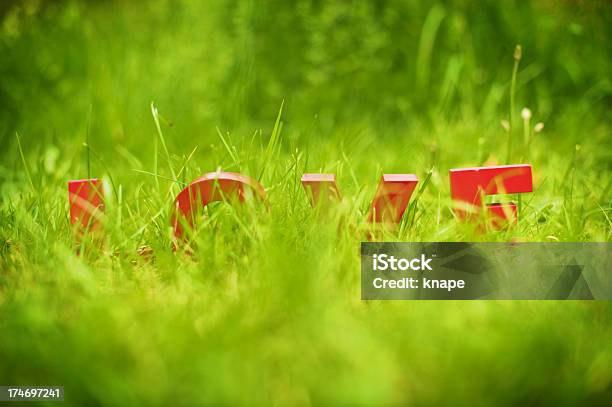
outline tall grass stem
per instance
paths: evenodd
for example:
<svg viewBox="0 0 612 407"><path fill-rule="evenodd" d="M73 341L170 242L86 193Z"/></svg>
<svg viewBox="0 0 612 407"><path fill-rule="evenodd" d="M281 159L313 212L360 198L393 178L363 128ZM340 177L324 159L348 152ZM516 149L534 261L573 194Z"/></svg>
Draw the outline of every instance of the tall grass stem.
<svg viewBox="0 0 612 407"><path fill-rule="evenodd" d="M18 132L16 132L16 137L20 154L24 168L27 177L31 187L34 192L36 189L34 185L32 177L26 162L22 147L20 140L20 137Z"/></svg>
<svg viewBox="0 0 612 407"><path fill-rule="evenodd" d="M510 92L510 100L509 123L508 141L506 163L511 165L512 155L512 146L514 126L515 116L515 101L516 85L520 61L522 57L522 49L521 45L516 45L514 56L514 64L512 74Z"/></svg>

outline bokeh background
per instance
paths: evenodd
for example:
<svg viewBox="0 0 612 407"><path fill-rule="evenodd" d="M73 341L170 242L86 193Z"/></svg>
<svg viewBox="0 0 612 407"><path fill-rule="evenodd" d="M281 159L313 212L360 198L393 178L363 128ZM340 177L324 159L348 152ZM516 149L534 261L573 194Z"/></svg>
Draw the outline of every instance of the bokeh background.
<svg viewBox="0 0 612 407"><path fill-rule="evenodd" d="M485 138L484 150L503 156L505 132L499 122L509 116L508 95L515 44L521 44L524 50L518 79L516 108L529 107L534 113L534 122L543 121L560 154L589 138L609 139L611 9L607 1L394 1L140 1L3 1L0 52L0 128L3 183L21 166L15 151L15 130L19 130L29 154L41 154L52 144L66 156L76 154L90 126L91 146L98 151L113 154L118 143L147 164L153 160L147 144L155 135L149 105L153 100L174 130L169 139L170 151L187 155L197 143L200 147L196 154L205 160L209 143L218 142L216 127L240 137L249 137L258 129L270 130L283 99L285 136L301 144L345 141L364 134L364 150L376 151L375 144L401 139L403 144L427 142L434 144L447 137L449 122L464 145L477 151L479 138ZM609 151L596 150L599 164L611 168Z"/></svg>
<svg viewBox="0 0 612 407"><path fill-rule="evenodd" d="M381 172L416 173L425 187L417 193L399 232L386 240L611 241L612 137L611 116L612 8L609 1L540 0L526 1L315 1L190 0L100 1L3 0L0 9L0 384L54 384L66 386L66 405L321 404L597 405L612 399L612 309L608 302L362 302L359 295L359 231ZM506 163L508 133L514 136L513 162L533 163L535 192L524 196L519 224L506 230L479 231L455 220L449 205L448 168ZM269 209L214 206L203 217L191 256L170 250L169 209L181 183L219 168L260 178L268 195ZM100 176L109 190L104 240L76 253L67 213L66 180ZM298 181L302 172L336 172L345 199L325 222L313 213ZM512 71L516 44L523 46L511 109ZM160 137L150 103L159 111ZM153 256L138 256L141 246L149 247ZM180 175L174 183L171 168Z"/></svg>

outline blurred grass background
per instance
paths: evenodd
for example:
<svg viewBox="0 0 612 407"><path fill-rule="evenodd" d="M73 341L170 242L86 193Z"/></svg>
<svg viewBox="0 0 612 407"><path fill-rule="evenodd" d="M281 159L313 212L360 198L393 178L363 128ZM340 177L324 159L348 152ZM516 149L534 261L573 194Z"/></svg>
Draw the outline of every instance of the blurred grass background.
<svg viewBox="0 0 612 407"><path fill-rule="evenodd" d="M397 234L386 236L390 240L476 240L609 241L611 237L612 137L610 124L612 8L607 1L250 1L3 1L0 9L0 384L64 384L67 404L434 404L488 405L605 403L612 393L611 309L608 303L561 302L363 303L359 299L358 231L381 172L415 172L423 181L432 169L429 184ZM521 221L515 228L481 234L455 221L449 209L448 168L505 163L509 125L514 130L513 162L533 163L536 191L524 197ZM174 255L169 248L168 210L180 184L167 181L172 167L184 182L219 167L261 178L271 202L269 213L250 206L243 211L222 205L213 207L199 225L194 256ZM109 188L105 242L76 257L67 216L66 180L88 177L103 177ZM336 172L345 198L328 221L321 222L310 209L298 181L302 172ZM510 121L510 85L516 43L524 49L518 70L514 121ZM151 112L151 101L158 108L169 157L164 154ZM264 153L278 113L282 127L271 154ZM154 248L154 263L138 256L135 249L144 244ZM527 127L534 142L524 142L523 107L533 112ZM541 121L545 130L535 133L529 129ZM24 158L20 156L15 133L19 132Z"/></svg>
<svg viewBox="0 0 612 407"><path fill-rule="evenodd" d="M485 150L496 153L504 132L499 123L508 117L508 94L515 44L521 44L524 50L518 82L517 109L527 106L535 113L534 120L543 121L558 151L591 138L607 142L610 104L610 8L607 2L549 1L454 1L443 3L392 1L352 2L286 1L154 1L146 2L5 2L2 21L0 105L3 167L17 174L21 165L15 154L14 131L19 130L31 155L55 144L64 155L78 152L89 122L92 148L112 155L118 142L138 158L150 162L153 154L142 145L155 135L148 105L153 100L175 129L169 140L172 152L187 153L198 143L198 157L206 158L208 144L219 141L214 127L246 138L259 128L270 128L281 103L285 99L284 127L287 137L301 144L346 141L361 135L368 149L400 138L403 145L448 140L448 123L466 131L455 135L463 145L475 146L479 138L485 138ZM609 167L609 150L592 152Z"/></svg>

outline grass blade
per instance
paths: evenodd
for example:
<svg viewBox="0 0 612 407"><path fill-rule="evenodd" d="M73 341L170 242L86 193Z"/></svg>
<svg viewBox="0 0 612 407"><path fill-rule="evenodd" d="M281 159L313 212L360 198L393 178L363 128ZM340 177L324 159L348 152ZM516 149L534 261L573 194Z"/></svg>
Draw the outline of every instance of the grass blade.
<svg viewBox="0 0 612 407"><path fill-rule="evenodd" d="M20 140L19 132L15 132L18 145L18 147L21 158L27 178L33 191L37 190L36 189L34 185L32 177L26 162L22 147Z"/></svg>

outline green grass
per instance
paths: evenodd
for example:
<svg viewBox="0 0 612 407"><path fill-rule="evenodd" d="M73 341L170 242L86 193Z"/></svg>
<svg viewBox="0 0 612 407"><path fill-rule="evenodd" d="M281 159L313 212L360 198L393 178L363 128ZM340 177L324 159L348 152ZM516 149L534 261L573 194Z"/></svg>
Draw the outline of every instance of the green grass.
<svg viewBox="0 0 612 407"><path fill-rule="evenodd" d="M608 302L551 301L367 302L360 301L359 248L370 202L382 173L416 173L422 182L398 231L385 234L386 241L611 241L612 138L610 116L610 6L602 3L490 2L469 6L458 0L432 5L427 2L216 2L53 3L32 2L0 9L0 272L0 385L64 384L67 404L418 404L602 404L612 392L612 309ZM448 179L449 168L505 163L509 155L534 167L534 192L521 197L521 217L516 227L483 233L452 215ZM267 190L267 205L211 205L199 219L193 234L191 255L171 250L170 206L184 183L219 168L258 178ZM107 195L102 241L84 241L78 253L69 223L66 181L90 176L103 178ZM314 213L298 180L304 172L336 172L343 200L325 216ZM515 45L522 44L522 58L513 75ZM526 106L534 113L527 124L518 113ZM140 256L137 249L152 247L153 258ZM543 131L532 131L542 121Z"/></svg>

